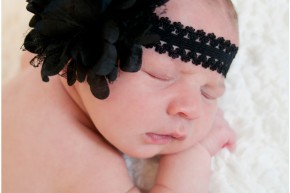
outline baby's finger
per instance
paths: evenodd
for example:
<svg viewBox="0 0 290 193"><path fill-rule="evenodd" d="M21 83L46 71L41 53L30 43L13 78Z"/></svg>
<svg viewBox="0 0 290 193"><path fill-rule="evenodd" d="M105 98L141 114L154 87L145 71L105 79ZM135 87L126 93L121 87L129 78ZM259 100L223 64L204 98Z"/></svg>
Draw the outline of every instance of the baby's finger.
<svg viewBox="0 0 290 193"><path fill-rule="evenodd" d="M228 140L223 146L223 148L227 148L229 151L233 152L235 150L236 146L236 136L235 132L231 129L228 129Z"/></svg>

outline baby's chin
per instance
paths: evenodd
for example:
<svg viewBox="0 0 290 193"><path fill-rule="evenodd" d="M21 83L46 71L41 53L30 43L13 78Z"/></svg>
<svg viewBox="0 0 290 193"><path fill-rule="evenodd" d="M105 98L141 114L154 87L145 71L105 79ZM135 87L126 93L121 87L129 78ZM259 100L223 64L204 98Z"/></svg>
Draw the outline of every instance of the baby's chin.
<svg viewBox="0 0 290 193"><path fill-rule="evenodd" d="M145 147L139 149L135 149L131 151L127 150L128 151L123 151L123 153L131 157L139 159L147 159L161 155L166 155L175 154L179 152L181 152L189 148L189 147L184 145L174 146L161 146L153 145L151 146L143 148Z"/></svg>
<svg viewBox="0 0 290 193"><path fill-rule="evenodd" d="M130 157L136 158L139 159L148 159L156 156L161 154L160 152L156 151L142 150L144 151L124 151L122 152Z"/></svg>

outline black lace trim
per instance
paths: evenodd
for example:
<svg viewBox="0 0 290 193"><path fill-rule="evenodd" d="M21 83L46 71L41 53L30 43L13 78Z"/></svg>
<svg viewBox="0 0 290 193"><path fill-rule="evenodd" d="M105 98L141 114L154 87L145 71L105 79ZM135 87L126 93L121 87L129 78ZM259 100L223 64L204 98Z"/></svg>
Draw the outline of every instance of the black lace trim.
<svg viewBox="0 0 290 193"><path fill-rule="evenodd" d="M225 77L236 54L237 54L238 48L235 44L231 44L230 40L226 40L222 37L218 37L213 33L206 34L203 30L197 30L193 28L188 26L184 27L180 22L171 22L168 17L163 17L159 18L155 13L153 26L151 29L152 32L158 34L160 37L160 41L146 46L144 47L149 48L154 48L158 53L163 54L167 52L170 57L174 59L180 57L181 61L187 62L191 61L194 65L201 65L205 68L209 68L212 70L222 74Z"/></svg>

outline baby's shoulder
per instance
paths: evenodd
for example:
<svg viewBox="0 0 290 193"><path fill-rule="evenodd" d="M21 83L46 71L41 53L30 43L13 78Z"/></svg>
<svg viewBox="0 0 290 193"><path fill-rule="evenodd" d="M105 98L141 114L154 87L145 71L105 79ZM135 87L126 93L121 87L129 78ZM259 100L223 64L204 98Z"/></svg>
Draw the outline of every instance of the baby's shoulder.
<svg viewBox="0 0 290 193"><path fill-rule="evenodd" d="M128 176L125 162L121 154L97 133L97 128L89 128L80 122L79 117L73 116L75 112L72 106L60 97L66 99L65 96L55 95L63 88L59 86L57 81L52 79L49 84L43 83L38 83L38 78L32 73L25 72L18 79L5 86L3 99L3 122L2 126L3 150L3 166L4 189L8 192L21 192L24 188L30 192L68 192L72 193L125 192L133 186ZM21 79L30 80L29 83L25 83L21 84ZM37 188L34 184L38 183Z"/></svg>
<svg viewBox="0 0 290 193"><path fill-rule="evenodd" d="M109 144L97 133L87 128L77 128L77 131L66 136L68 141L63 144L64 150L58 153L64 152L61 162L62 164L61 169L66 168L62 174L63 183L66 184L67 189L63 191L75 193L80 192L117 192L121 189L125 190L131 187L132 185L127 173L126 165L121 153Z"/></svg>
<svg viewBox="0 0 290 193"><path fill-rule="evenodd" d="M133 186L128 175L124 159L121 154L94 132L87 128L74 124L63 124L60 126L50 126L45 124L37 129L25 127L15 132L5 132L4 148L3 155L5 157L3 161L5 166L3 177L8 181L5 185L6 189L21 191L21 189L27 189L33 192L89 193L118 192L125 192ZM8 138L13 138L13 141L8 141ZM38 183L37 188L32 184ZM17 165L21 160L21 164Z"/></svg>

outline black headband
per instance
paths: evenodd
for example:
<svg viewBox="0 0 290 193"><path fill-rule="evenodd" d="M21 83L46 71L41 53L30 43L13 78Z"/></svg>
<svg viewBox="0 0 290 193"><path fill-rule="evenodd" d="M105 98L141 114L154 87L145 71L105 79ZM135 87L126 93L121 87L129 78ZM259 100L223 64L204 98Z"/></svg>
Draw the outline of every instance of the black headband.
<svg viewBox="0 0 290 193"><path fill-rule="evenodd" d="M179 58L184 62L191 62L196 65L202 65L202 67L207 68L222 74L225 77L236 54L238 50L235 44L231 44L231 42L221 37L217 37L212 33L207 34L202 30L196 30L193 28L188 26L184 27L180 22L171 22L167 17L163 17L159 18L156 14L153 21L153 26L151 29L152 33L157 33L160 37L160 41L146 46L148 48L154 48L158 53L163 54L167 52L170 57L174 59Z"/></svg>
<svg viewBox="0 0 290 193"><path fill-rule="evenodd" d="M87 81L90 87L92 93L96 98L104 99L109 96L109 88L108 83L115 81L118 75L118 69L128 72L136 72L140 70L142 62L142 46L154 48L160 53L167 53L173 58L180 57L182 61L187 62L191 60L196 65L200 64L225 75L238 49L228 41L221 38L217 38L212 34L206 34L201 31L196 31L192 28L188 27L184 28L180 23L171 23L168 19L164 18L159 19L154 12L155 8L165 4L169 0L28 0L27 10L34 14L28 25L33 29L26 35L23 46L27 50L37 55L31 60L30 64L36 67L41 65L41 76L43 81L48 82L50 77L59 74L67 78L67 83L71 86L77 81L82 82Z"/></svg>

